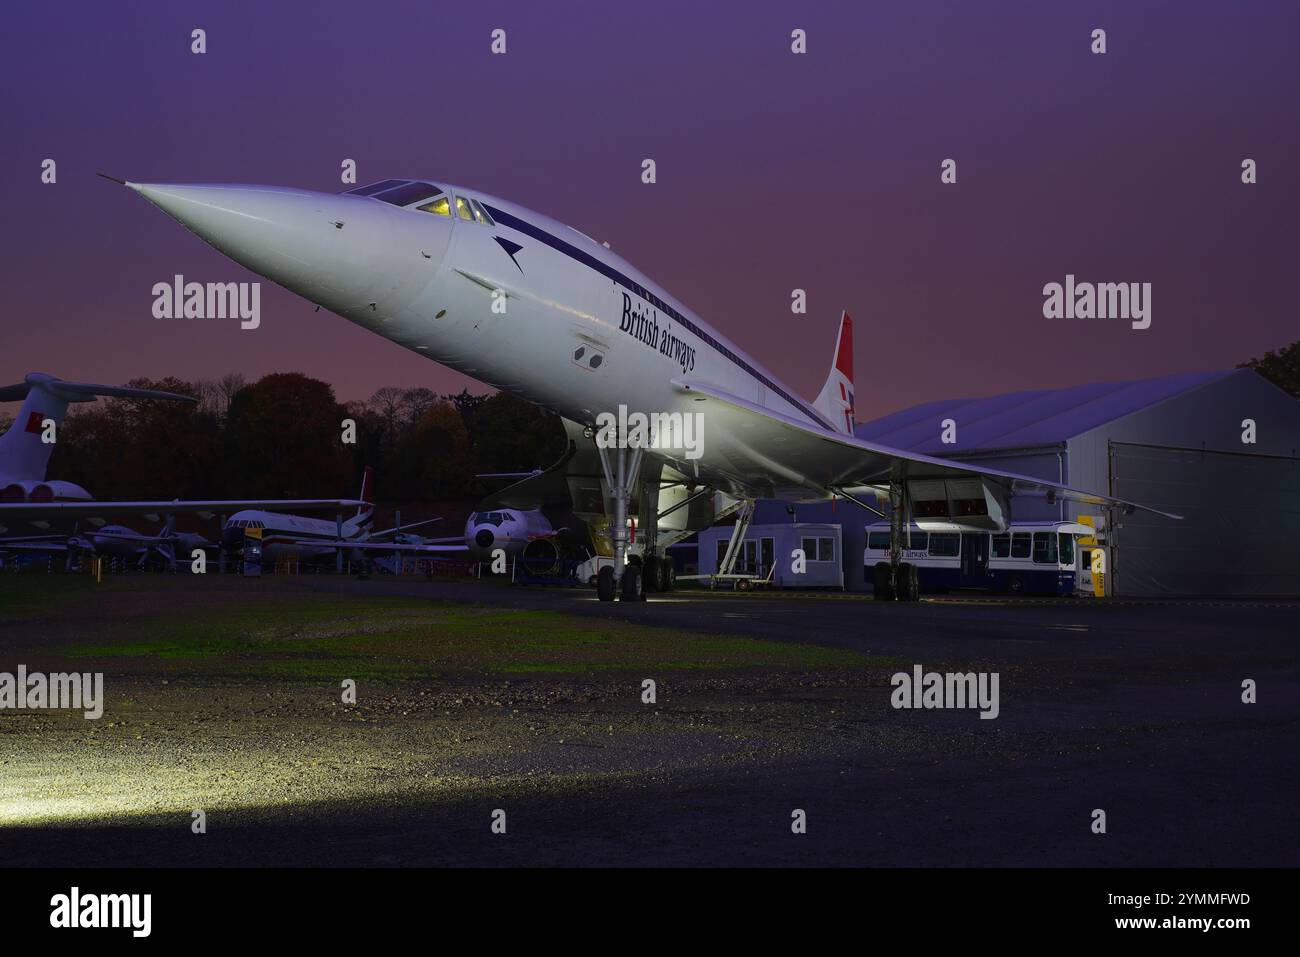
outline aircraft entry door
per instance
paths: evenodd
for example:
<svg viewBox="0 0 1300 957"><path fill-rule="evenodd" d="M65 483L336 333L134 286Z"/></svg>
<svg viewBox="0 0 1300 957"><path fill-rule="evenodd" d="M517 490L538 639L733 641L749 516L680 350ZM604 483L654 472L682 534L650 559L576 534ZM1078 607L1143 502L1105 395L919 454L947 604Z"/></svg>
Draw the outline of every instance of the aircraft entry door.
<svg viewBox="0 0 1300 957"><path fill-rule="evenodd" d="M987 587L988 583L989 535L985 533L966 533L961 535L961 556L960 560L961 576L961 586L966 587Z"/></svg>

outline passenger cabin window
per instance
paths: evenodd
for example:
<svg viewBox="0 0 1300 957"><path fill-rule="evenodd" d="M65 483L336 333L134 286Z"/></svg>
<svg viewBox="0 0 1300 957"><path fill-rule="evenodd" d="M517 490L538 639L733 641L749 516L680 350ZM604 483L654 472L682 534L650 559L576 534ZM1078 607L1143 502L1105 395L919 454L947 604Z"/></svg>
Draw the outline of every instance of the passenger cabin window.
<svg viewBox="0 0 1300 957"><path fill-rule="evenodd" d="M432 198L442 192L440 188L431 184L422 182L411 182L374 194L373 198L396 206L403 207Z"/></svg>
<svg viewBox="0 0 1300 957"><path fill-rule="evenodd" d="M350 194L364 196L368 196L403 184L408 181L397 179L390 179L364 186L358 187L345 191L345 195Z"/></svg>
<svg viewBox="0 0 1300 957"><path fill-rule="evenodd" d="M1011 536L1007 534L992 535L992 549L991 553L993 558L1007 558L1010 554L1010 540Z"/></svg>
<svg viewBox="0 0 1300 957"><path fill-rule="evenodd" d="M955 533L931 533L929 544L929 555L936 557L955 557L959 555L960 547L960 535Z"/></svg>
<svg viewBox="0 0 1300 957"><path fill-rule="evenodd" d="M1059 546L1060 564L1064 566L1070 566L1074 564L1074 538L1072 534L1063 533L1059 533Z"/></svg>
<svg viewBox="0 0 1300 957"><path fill-rule="evenodd" d="M457 196L455 200L458 219L474 222L474 216L469 204L465 198Z"/></svg>
<svg viewBox="0 0 1300 957"><path fill-rule="evenodd" d="M1011 558L1030 558L1031 542L1031 537L1030 533L1014 533L1012 536L1011 551Z"/></svg>
<svg viewBox="0 0 1300 957"><path fill-rule="evenodd" d="M443 216L450 217L450 199L445 195L441 195L432 201L426 204L419 206L417 210Z"/></svg>
<svg viewBox="0 0 1300 957"><path fill-rule="evenodd" d="M1037 564L1056 564L1058 559L1057 540L1056 532L1034 532L1033 537L1033 562Z"/></svg>

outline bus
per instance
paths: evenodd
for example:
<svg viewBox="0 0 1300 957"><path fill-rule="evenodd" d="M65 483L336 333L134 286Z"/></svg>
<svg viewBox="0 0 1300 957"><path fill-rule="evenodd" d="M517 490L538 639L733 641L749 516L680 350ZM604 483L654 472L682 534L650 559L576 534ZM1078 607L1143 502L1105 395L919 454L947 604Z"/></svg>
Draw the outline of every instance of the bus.
<svg viewBox="0 0 1300 957"><path fill-rule="evenodd" d="M1018 594L1073 595L1079 588L1082 556L1077 539L1096 535L1096 529L1072 521L1013 522L1005 532L925 532L913 524L902 559L917 566L921 591L936 592L962 588L980 589ZM887 521L866 526L866 546L864 554L864 579L872 583L876 565L889 562L890 529Z"/></svg>

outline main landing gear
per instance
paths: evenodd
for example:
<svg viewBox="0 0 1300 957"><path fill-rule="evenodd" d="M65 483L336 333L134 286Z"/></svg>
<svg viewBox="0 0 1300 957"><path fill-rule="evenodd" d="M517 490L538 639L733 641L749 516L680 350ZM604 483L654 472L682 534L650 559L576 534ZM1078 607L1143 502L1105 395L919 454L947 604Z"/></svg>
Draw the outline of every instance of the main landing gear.
<svg viewBox="0 0 1300 957"><path fill-rule="evenodd" d="M598 442L597 447L605 479L613 504L613 513L609 526L614 555L614 565L601 567L597 575L597 594L600 601L613 601L617 595L622 601L644 601L645 594L641 567L627 563L627 537L628 507L640 469L643 450L621 447L614 449L602 448Z"/></svg>

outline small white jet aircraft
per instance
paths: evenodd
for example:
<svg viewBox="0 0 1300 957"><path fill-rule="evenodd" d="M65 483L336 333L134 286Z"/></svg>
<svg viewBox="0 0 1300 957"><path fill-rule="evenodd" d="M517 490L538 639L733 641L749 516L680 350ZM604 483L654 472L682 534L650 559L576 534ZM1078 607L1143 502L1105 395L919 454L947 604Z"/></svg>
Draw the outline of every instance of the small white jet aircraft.
<svg viewBox="0 0 1300 957"><path fill-rule="evenodd" d="M222 530L222 549L228 552L242 549L249 529L258 530L261 561L273 563L283 557L312 562L342 553L357 557L368 551L379 551L385 554L410 553L431 557L453 553L466 554L464 543L449 545L427 543L421 536L411 534L411 529L441 521L437 518L372 532L370 526L373 516L373 469L368 467L364 470L356 515L344 520L340 517L334 521L256 508L239 511L229 518Z"/></svg>
<svg viewBox="0 0 1300 957"><path fill-rule="evenodd" d="M844 314L826 383L814 402L806 402L761 365L625 260L574 228L479 190L422 179L391 179L336 194L275 186L123 183L233 260L328 310L440 363L534 402L585 428L599 455L602 499L615 561L602 569L597 589L602 600L643 598L643 583L662 583L661 518L717 490L744 504L763 497L803 502L843 497L881 515L866 499L890 499L894 539L890 593L915 598L915 573L900 562L904 516L909 513L923 529L1004 530L1012 494L1035 493L1130 511L1134 504L1025 476L881 446L853 435L852 324ZM632 508L641 515L642 565L624 566ZM659 424L658 439L623 425L639 414ZM741 536L752 509L745 504L735 532ZM607 416L619 417L611 442ZM696 442L682 441L697 422Z"/></svg>

